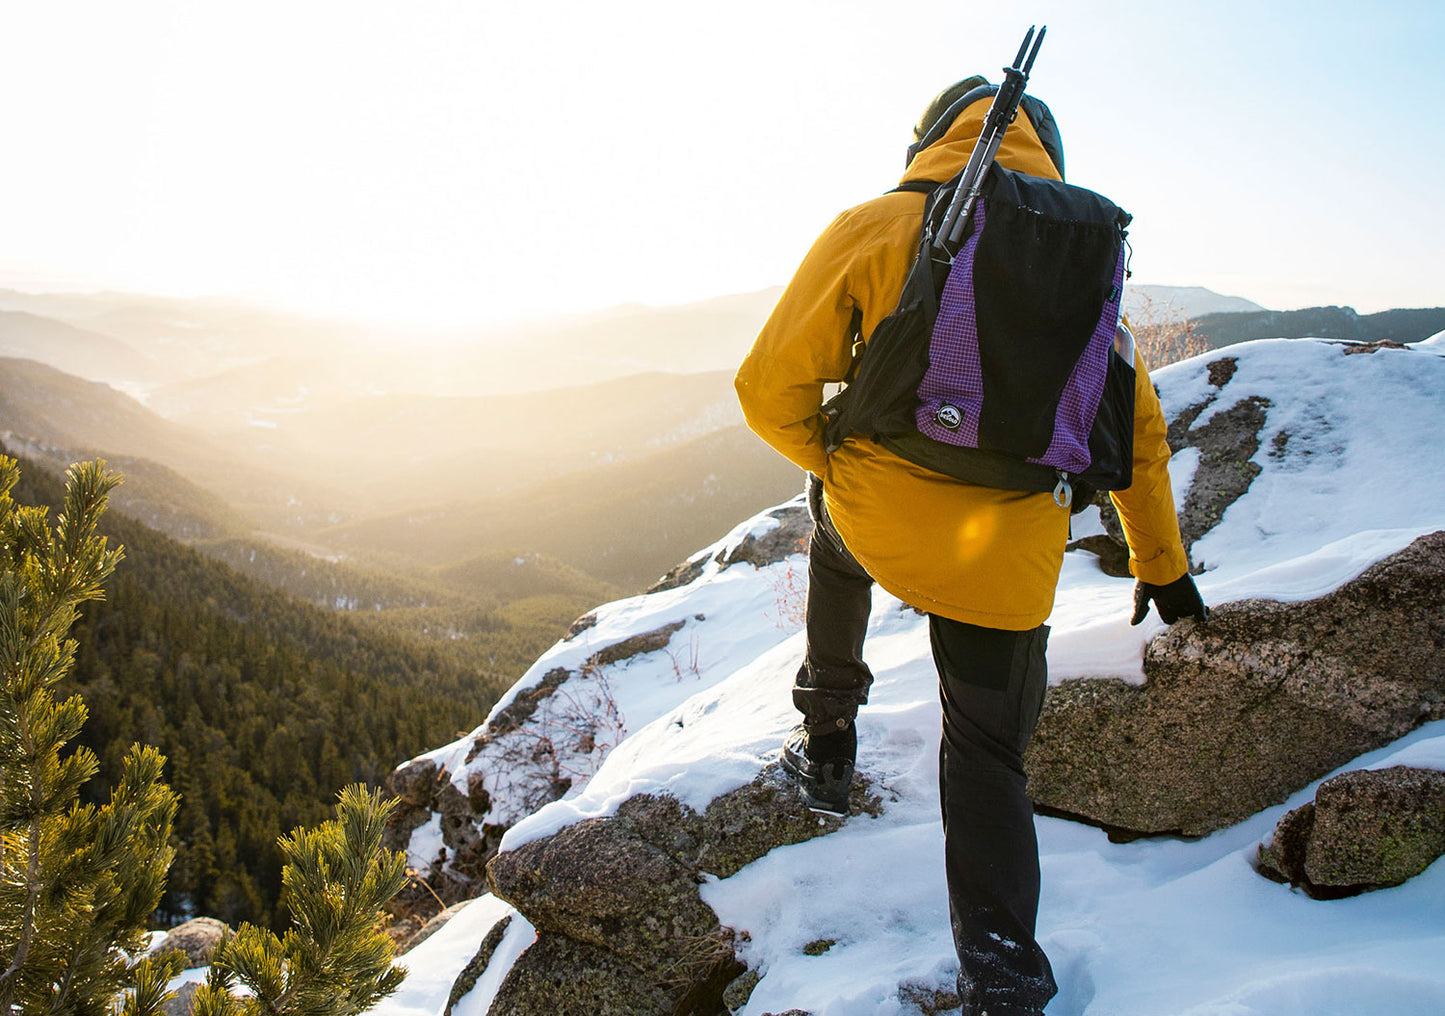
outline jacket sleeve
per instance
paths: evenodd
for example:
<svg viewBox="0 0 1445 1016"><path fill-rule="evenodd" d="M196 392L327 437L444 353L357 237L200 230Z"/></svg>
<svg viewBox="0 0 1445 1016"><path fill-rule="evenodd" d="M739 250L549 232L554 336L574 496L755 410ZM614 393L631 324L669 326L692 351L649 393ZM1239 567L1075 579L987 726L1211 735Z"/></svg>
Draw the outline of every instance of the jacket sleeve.
<svg viewBox="0 0 1445 1016"><path fill-rule="evenodd" d="M1119 514L1130 552L1130 570L1137 578L1155 585L1167 584L1184 575L1189 569L1187 556L1183 548L1168 469L1171 454L1166 440L1167 423L1142 357L1136 349L1135 361L1136 375L1133 481L1129 488L1111 495Z"/></svg>
<svg viewBox="0 0 1445 1016"><path fill-rule="evenodd" d="M924 198L918 194L889 194L841 213L814 243L739 369L734 383L747 425L775 450L814 475L823 475L828 463L820 415L825 385L844 381L853 360L854 314L864 335L870 335L897 302L916 246Z"/></svg>
<svg viewBox="0 0 1445 1016"><path fill-rule="evenodd" d="M851 362L851 329L855 307L851 275L858 248L852 212L845 212L824 231L802 262L736 374L735 387L747 425L769 445L803 469L821 476L827 464L820 413L825 384L843 381Z"/></svg>

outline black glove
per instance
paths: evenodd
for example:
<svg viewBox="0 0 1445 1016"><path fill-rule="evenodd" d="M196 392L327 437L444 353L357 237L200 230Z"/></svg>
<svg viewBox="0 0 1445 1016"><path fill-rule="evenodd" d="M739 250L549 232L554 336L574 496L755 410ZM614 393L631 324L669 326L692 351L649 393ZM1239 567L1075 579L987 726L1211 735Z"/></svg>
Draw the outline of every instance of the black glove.
<svg viewBox="0 0 1445 1016"><path fill-rule="evenodd" d="M1203 602L1191 575L1187 573L1180 578L1166 585L1160 586L1137 580L1134 592L1134 610L1130 625L1139 625L1148 614L1150 601L1154 603L1162 620L1167 624L1172 624L1184 617L1191 617L1199 621L1207 621L1208 609Z"/></svg>

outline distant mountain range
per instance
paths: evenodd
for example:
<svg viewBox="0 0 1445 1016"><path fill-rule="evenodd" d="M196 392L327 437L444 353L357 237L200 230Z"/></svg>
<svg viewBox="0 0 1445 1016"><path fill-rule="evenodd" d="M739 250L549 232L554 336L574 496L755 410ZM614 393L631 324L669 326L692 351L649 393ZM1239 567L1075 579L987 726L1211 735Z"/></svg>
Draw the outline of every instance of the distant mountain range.
<svg viewBox="0 0 1445 1016"><path fill-rule="evenodd" d="M716 537L739 514L788 496L802 486L799 471L744 431L727 373L632 376L577 388L530 394L458 399L384 395L294 414L283 426L217 433L171 422L106 385L85 381L30 360L0 358L0 439L56 472L75 459L103 456L129 477L114 498L119 509L243 568L255 560L255 552L237 558L236 547L293 547L395 573L420 574L489 553L520 555L540 552L601 582L625 589L646 586L698 542ZM311 599L399 603L406 597L349 591L331 579L320 585L260 554L275 585Z"/></svg>
<svg viewBox="0 0 1445 1016"><path fill-rule="evenodd" d="M1399 309L1364 315L1358 314L1353 308L1330 306L1291 311L1259 311L1244 313L1209 313L1194 319L1197 333L1206 337L1213 349L1258 338L1293 338L1316 337L1366 341L1418 342L1445 330L1445 308Z"/></svg>
<svg viewBox="0 0 1445 1016"><path fill-rule="evenodd" d="M183 539L211 537L236 528L249 529L259 525L277 529L337 520L344 499L306 476L278 471L265 456L248 457L199 430L168 421L105 383L86 381L32 360L0 358L0 439L57 471L77 459L104 456L138 481L122 487L114 500L168 533ZM168 511L134 509L137 500L155 505L169 504Z"/></svg>
<svg viewBox="0 0 1445 1016"><path fill-rule="evenodd" d="M1265 311L1263 307L1242 297L1221 295L1205 288L1155 285L1126 285L1124 307L1126 314L1137 317L1149 306L1155 311L1192 319L1207 314Z"/></svg>
<svg viewBox="0 0 1445 1016"><path fill-rule="evenodd" d="M359 397L379 395L475 396L533 392L588 384L634 374L731 372L772 310L782 289L774 288L673 307L629 306L529 323L444 330L381 328L274 311L226 300L184 300L128 294L33 294L0 289L0 354L36 359L83 378L104 381L139 396L164 416L208 428L265 426L298 411L331 407ZM1221 344L1284 333L1303 337L1311 327L1328 331L1330 337L1396 338L1395 324L1372 314L1351 325L1348 307L1273 312L1247 299L1189 286L1129 285L1125 295L1125 312L1192 319L1234 314L1262 315L1212 323Z"/></svg>
<svg viewBox="0 0 1445 1016"><path fill-rule="evenodd" d="M743 430L730 376L780 295L773 289L677 307L631 306L506 328L406 336L211 300L174 300L122 294L39 295L0 290L0 370L0 438L54 469L83 456L105 455L131 477L115 498L121 509L174 536L213 549L272 545L419 575L481 555L541 553L600 582L637 588L742 515L783 499L799 485L798 472ZM1280 312L1199 287L1131 286L1125 302L1135 315L1190 320L1214 347L1259 337L1312 335L1411 342L1445 328L1445 308L1364 315L1339 307ZM322 603L339 584L293 578L282 584ZM379 593L358 598L396 604L407 597Z"/></svg>
<svg viewBox="0 0 1445 1016"><path fill-rule="evenodd" d="M91 380L101 380L143 395L164 414L178 418L194 413L216 420L229 411L240 423L253 408L286 409L371 394L476 395L534 392L648 372L693 373L734 369L782 292L775 288L674 307L629 306L521 324L443 330L386 328L287 314L223 300L188 300L125 294L34 294L0 289L0 355L32 357Z"/></svg>
<svg viewBox="0 0 1445 1016"><path fill-rule="evenodd" d="M110 382L122 382L128 388L151 387L191 377L207 376L240 364L305 349L318 356L341 357L354 345L355 326L260 308L225 299L181 299L126 293L35 294L0 289L0 310L22 312L62 322L91 335L100 335L129 348L132 361L115 368L122 373L101 375L95 365L79 375ZM56 344L56 351L76 348L72 337ZM0 321L0 348L5 345L5 324Z"/></svg>
<svg viewBox="0 0 1445 1016"><path fill-rule="evenodd" d="M156 376L157 365L125 343L108 335L76 327L59 320L22 311L0 310L0 356L26 358L41 361L81 377L94 380L109 379L138 379Z"/></svg>
<svg viewBox="0 0 1445 1016"><path fill-rule="evenodd" d="M430 510L368 517L320 531L315 539L349 554L387 553L403 559L441 566L490 547L525 548L541 552L622 588L641 590L688 554L686 547L710 540L727 531L739 512L768 499L790 496L802 489L803 474L738 424L644 457L602 464L480 501L439 504Z"/></svg>

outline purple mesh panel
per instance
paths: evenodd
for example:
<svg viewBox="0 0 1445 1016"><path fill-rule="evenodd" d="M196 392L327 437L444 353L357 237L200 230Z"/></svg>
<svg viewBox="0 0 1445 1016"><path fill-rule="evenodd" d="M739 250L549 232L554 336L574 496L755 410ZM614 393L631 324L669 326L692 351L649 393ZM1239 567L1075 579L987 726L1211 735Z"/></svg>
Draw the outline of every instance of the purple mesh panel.
<svg viewBox="0 0 1445 1016"><path fill-rule="evenodd" d="M983 383L974 295L973 268L975 255L985 221L985 200L980 196L975 205L973 231L954 261L939 301L939 310L930 340L929 365L918 389L919 406L916 413L917 428L927 437L952 445L976 448L983 395ZM962 420L956 429L945 428L935 420L943 403L956 407L961 412Z"/></svg>
<svg viewBox="0 0 1445 1016"><path fill-rule="evenodd" d="M1089 437L1103 392L1107 370L1108 354L1118 323L1124 273L1124 251L1121 245L1114 274L1113 297L1104 305L1100 319L1082 357L1078 360L1062 393L1056 414L1052 440L1044 456L1027 460L1072 473L1080 473L1090 465Z"/></svg>

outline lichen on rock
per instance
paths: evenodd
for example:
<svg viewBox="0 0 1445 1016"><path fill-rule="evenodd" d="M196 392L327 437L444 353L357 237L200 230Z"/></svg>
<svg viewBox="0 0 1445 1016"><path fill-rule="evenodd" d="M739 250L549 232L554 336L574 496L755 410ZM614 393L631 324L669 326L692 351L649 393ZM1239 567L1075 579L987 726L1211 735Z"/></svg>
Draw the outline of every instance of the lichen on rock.
<svg viewBox="0 0 1445 1016"><path fill-rule="evenodd" d="M1400 884L1417 875L1445 853L1445 772L1401 766L1380 770L1354 770L1329 779L1318 788L1314 801L1288 813L1280 822L1270 843L1259 848L1259 871L1268 877L1296 885L1315 898L1336 898Z"/></svg>
<svg viewBox="0 0 1445 1016"><path fill-rule="evenodd" d="M723 994L745 969L734 955L733 933L700 898L699 886L707 876L728 877L777 846L799 842L838 828L843 820L820 816L807 809L777 763L771 763L749 784L716 798L701 814L670 796L637 795L622 803L613 815L577 822L553 835L496 855L487 868L491 891L514 905L538 929L541 951L516 976L516 984L503 986L508 998L520 998L533 977L561 955L585 957L589 974L575 988L595 993L607 978L627 980L649 1007L634 1012L717 1014ZM553 992L546 997L558 1013L587 1012L587 996ZM860 809L869 803L867 786L860 781L853 802Z"/></svg>
<svg viewBox="0 0 1445 1016"><path fill-rule="evenodd" d="M1326 596L1300 603L1251 600L1219 605L1206 625L1183 620L1149 644L1143 664L1147 682L1141 687L1111 680L1073 680L1051 689L1026 759L1031 795L1044 810L1078 817L1126 834L1207 834L1271 806L1363 753L1384 746L1429 719L1445 716L1445 531L1422 537Z"/></svg>

